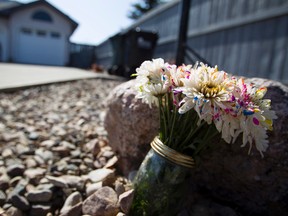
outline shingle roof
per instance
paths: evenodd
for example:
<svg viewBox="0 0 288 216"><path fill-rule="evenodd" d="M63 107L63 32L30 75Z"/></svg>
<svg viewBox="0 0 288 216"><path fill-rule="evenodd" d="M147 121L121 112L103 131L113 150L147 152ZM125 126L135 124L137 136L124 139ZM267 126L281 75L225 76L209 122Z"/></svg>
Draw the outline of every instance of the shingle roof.
<svg viewBox="0 0 288 216"><path fill-rule="evenodd" d="M5 0L0 0L0 11L11 8L17 6L19 6L21 3L13 1Z"/></svg>
<svg viewBox="0 0 288 216"><path fill-rule="evenodd" d="M49 7L65 19L69 21L72 25L73 29L73 31L77 28L78 24L78 23L58 9L46 1L44 0L40 0L25 4L20 4L22 3L6 0L0 0L0 16L8 17L12 14L20 10L22 10L28 8L32 6L43 4L47 5Z"/></svg>

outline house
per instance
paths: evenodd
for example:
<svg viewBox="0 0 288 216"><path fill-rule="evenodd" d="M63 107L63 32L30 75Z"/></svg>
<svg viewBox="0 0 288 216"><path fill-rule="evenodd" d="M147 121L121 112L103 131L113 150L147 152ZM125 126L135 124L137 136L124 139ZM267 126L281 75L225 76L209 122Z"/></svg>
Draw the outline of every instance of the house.
<svg viewBox="0 0 288 216"><path fill-rule="evenodd" d="M69 38L77 27L78 24L65 14L44 0L40 0L25 4L21 4L14 1L4 0L0 0L0 62L10 62L30 64L38 64L63 66L69 64Z"/></svg>

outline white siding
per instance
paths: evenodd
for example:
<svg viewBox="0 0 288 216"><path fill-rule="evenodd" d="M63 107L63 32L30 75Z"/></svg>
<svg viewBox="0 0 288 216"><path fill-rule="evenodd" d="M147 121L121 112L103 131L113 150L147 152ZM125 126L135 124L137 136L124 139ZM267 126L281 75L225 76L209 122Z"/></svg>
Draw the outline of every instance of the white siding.
<svg viewBox="0 0 288 216"><path fill-rule="evenodd" d="M11 38L11 43L12 59L14 62L27 63L43 64L52 65L63 65L67 64L69 59L68 40L72 31L71 23L46 5L40 5L22 10L14 14L11 18L9 22L10 26ZM43 10L50 14L54 22L45 22L37 20L32 19L32 14L38 10ZM24 35L20 30L24 28L31 29L32 33L29 35ZM46 31L46 36L40 37L36 34L39 30ZM60 38L51 38L51 32L56 32L60 34Z"/></svg>

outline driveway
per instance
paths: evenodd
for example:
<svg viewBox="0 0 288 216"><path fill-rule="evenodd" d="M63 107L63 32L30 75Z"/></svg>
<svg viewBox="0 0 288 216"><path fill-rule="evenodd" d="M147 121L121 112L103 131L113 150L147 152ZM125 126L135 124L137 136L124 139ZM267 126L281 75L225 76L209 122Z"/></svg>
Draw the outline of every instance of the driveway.
<svg viewBox="0 0 288 216"><path fill-rule="evenodd" d="M52 83L69 81L83 79L98 78L119 79L119 77L111 76L107 74L97 73L91 72L76 68L50 66L30 65L20 64L0 63L0 90L8 90L26 87Z"/></svg>

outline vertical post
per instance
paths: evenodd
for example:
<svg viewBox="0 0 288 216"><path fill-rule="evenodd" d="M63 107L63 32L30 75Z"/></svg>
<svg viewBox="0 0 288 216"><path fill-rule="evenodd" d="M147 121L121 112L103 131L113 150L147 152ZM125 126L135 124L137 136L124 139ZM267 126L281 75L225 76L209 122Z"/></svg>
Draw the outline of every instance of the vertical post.
<svg viewBox="0 0 288 216"><path fill-rule="evenodd" d="M181 65L184 63L185 53L185 49L187 40L188 24L189 18L190 4L191 0L182 0L181 3L181 9L180 24L178 38L177 46L176 61L176 65Z"/></svg>

